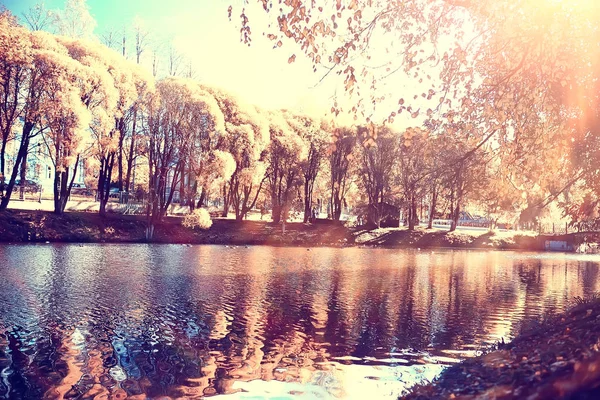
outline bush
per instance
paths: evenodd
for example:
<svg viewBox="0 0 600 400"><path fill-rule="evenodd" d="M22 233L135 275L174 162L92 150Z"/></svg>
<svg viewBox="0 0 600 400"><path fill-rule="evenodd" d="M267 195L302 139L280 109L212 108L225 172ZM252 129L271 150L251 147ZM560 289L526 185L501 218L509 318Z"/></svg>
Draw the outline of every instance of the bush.
<svg viewBox="0 0 600 400"><path fill-rule="evenodd" d="M212 221L209 213L205 208L196 209L193 213L187 215L183 218L182 225L185 227L194 229L195 228L199 228L204 230L209 229L212 225Z"/></svg>

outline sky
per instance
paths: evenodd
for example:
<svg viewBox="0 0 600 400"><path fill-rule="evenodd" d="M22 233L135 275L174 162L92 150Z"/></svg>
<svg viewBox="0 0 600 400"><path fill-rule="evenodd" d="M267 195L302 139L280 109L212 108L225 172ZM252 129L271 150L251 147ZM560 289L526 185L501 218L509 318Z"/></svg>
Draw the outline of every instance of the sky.
<svg viewBox="0 0 600 400"><path fill-rule="evenodd" d="M293 43L287 40L281 48L273 48L273 43L264 36L263 32L268 26L270 20L255 0L249 0L253 7L244 4L245 0L175 0L169 3L162 0L86 0L90 11L97 24L94 32L99 38L108 31L120 32L124 29L129 31L130 43L134 43L132 28L134 20L140 19L149 32L152 46L161 45L164 50L171 43L191 63L196 79L205 84L220 87L238 96L246 102L270 109L288 109L318 117L325 116L331 119L329 112L337 97L338 104L348 111L357 101L356 97L348 100L344 88L343 77L333 73L322 79L328 71L323 67L314 72L312 65ZM408 98L417 97L428 89L406 74L398 72L377 85L377 95L386 97L382 103L373 106L374 120L383 120L396 108L400 97ZM380 32L372 36L368 51L372 57L371 64L389 59L386 48L390 42L390 33ZM240 41L239 23L241 10L245 7L252 29L252 45L248 47ZM413 119L408 112L398 115L392 125L397 130L402 130L410 126L421 126L425 114L426 105L417 119ZM41 0L0 0L12 13L20 18L25 11ZM365 122L360 117L356 122L353 114L342 113L335 119L338 124L347 125ZM66 0L44 0L45 7L50 10L63 10ZM142 63L151 69L151 49L142 58ZM228 18L228 8L231 4L233 8L232 22ZM293 54L297 55L294 63L289 64L288 59ZM132 50L129 58L134 59Z"/></svg>
<svg viewBox="0 0 600 400"><path fill-rule="evenodd" d="M269 40L262 36L261 24L266 24L265 15L261 12L250 15L254 24L252 47L240 43L239 28L239 15L244 0L178 0L171 2L160 0L87 0L90 12L98 23L94 32L98 37L108 30L130 29L134 18L141 18L156 43L170 43L192 63L197 79L204 83L219 86L239 96L249 102L267 108L289 108L320 115L331 106L336 82L335 77L316 86L323 74L319 71L314 73L310 64L302 57L297 57L295 64L288 64L288 58L295 50L289 46L274 50ZM39 2L39 0L0 0L16 16L21 17L22 13ZM45 7L50 10L64 9L65 0L45 0ZM234 14L230 23L227 13L228 5L234 6Z"/></svg>

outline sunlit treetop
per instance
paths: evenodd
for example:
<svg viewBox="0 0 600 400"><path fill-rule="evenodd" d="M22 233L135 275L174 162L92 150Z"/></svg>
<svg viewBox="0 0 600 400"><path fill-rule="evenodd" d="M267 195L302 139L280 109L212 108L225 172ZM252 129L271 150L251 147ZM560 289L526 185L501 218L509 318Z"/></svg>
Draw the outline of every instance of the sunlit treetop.
<svg viewBox="0 0 600 400"><path fill-rule="evenodd" d="M563 113L581 112L581 106L591 101L593 90L587 91L597 72L598 48L597 32L600 19L600 5L592 0L561 1L557 0L477 0L307 1L297 0L275 1L259 0L246 6L257 6L271 16L269 26L253 27L246 10L228 9L232 18L241 10L241 40L250 43L253 32L262 32L273 41L274 47L288 49L291 63L300 55L306 56L323 75L338 75L351 102L333 102L333 113L349 112L363 119L382 118L381 109L386 108L385 120L391 122L400 115L429 121L428 127L435 128L461 120L465 125L456 128L481 131L480 136L491 130L512 136L519 130L535 129ZM580 107L574 111L565 108Z"/></svg>

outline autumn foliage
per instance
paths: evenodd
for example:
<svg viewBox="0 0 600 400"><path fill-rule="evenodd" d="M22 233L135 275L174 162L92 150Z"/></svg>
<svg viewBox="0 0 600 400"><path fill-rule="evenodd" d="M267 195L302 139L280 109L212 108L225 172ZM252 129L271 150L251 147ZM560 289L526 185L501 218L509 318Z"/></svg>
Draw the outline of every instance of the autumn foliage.
<svg viewBox="0 0 600 400"><path fill-rule="evenodd" d="M536 216L551 203L559 203L572 223L583 229L595 227L600 203L595 177L600 166L593 162L598 134L598 82L600 46L595 37L600 25L600 8L594 0L492 0L302 1L259 1L246 3L241 11L242 42L252 41L251 32L262 32L294 61L302 54L323 77L338 77L338 86L344 94L334 98L331 111L335 115L347 113L362 121L392 123L401 120L403 124L426 128L432 139L455 159L457 167L453 177L439 181L431 172L418 181L430 180L429 196L433 201L438 183L454 181L449 203L465 203L465 192L479 192L466 196L480 203L492 201L493 206L479 205L491 213L499 215L499 207L511 211L527 208ZM469 168L481 162L494 180L477 183L472 190L463 184L464 176L474 173ZM252 8L266 12L269 25L257 26L250 16ZM525 199L526 206L520 200L512 201L508 198ZM230 15L237 15L237 9L230 9ZM440 163L436 169L442 169L447 163Z"/></svg>
<svg viewBox="0 0 600 400"><path fill-rule="evenodd" d="M126 195L143 191L151 238L154 224L160 221L174 202L193 210L217 205L225 218L231 213L241 221L254 209L270 210L273 222L283 222L300 213L308 223L324 215L337 221L352 213L362 222L378 226L405 223L412 230L422 221L431 227L435 219L447 220L455 230L466 207L483 213L492 227L499 222L535 227L550 206L559 208L572 224L582 229L595 229L599 222L600 187L597 183L598 114L597 77L599 44L584 38L595 37L600 13L591 1L562 2L551 0L491 1L409 0L387 1L310 2L300 1L260 1L256 4L275 20L263 31L278 52L289 48L289 64L303 54L324 77L338 78L345 95L334 99L330 113L314 116L291 110L264 110L212 85L179 76L173 64L167 77L157 77L90 38L81 25L62 36L24 28L6 11L0 16L0 112L2 199L0 210L8 206L15 184L34 142L39 143L53 164L55 212L64 212L78 165L85 164L104 214L113 187ZM252 22L244 9L241 13L241 40L252 42ZM7 143L17 143L13 167L7 170ZM143 37L138 29L136 49L139 63ZM339 123L342 114L349 113L355 124Z"/></svg>

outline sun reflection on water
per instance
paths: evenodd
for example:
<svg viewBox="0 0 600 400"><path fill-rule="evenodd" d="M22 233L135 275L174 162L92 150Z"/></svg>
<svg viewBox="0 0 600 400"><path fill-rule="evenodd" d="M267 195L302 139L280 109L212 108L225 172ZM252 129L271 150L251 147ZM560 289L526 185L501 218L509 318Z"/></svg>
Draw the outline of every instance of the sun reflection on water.
<svg viewBox="0 0 600 400"><path fill-rule="evenodd" d="M134 398L222 396L226 398L394 398L415 383L435 377L446 365L476 354L483 347L515 334L521 322L564 309L575 296L584 296L598 290L598 260L572 256L460 251L410 252L376 249L301 249L258 247L244 248L126 245L0 246L0 312L0 397L23 398L85 396L128 396Z"/></svg>

